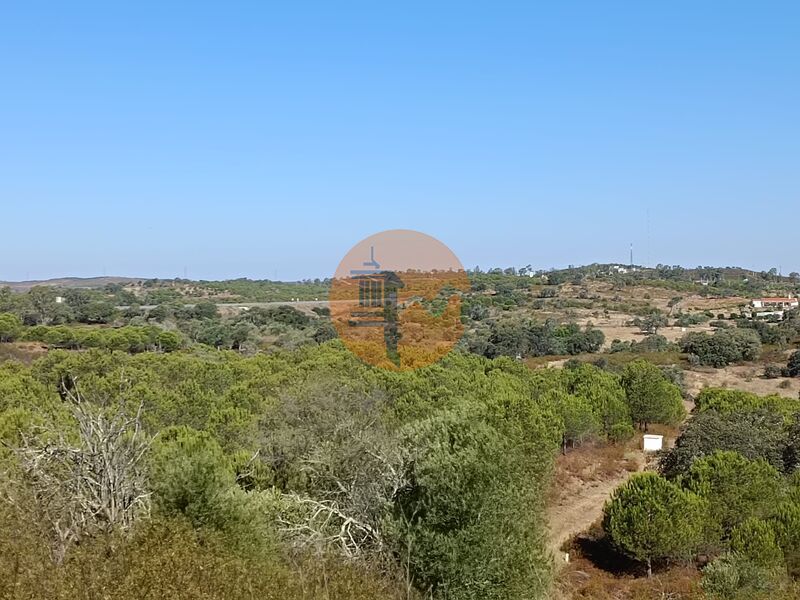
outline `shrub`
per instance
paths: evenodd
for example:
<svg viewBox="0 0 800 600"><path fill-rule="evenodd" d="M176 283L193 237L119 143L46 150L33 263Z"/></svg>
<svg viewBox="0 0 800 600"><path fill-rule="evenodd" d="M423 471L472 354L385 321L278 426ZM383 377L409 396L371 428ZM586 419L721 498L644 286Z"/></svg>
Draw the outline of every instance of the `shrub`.
<svg viewBox="0 0 800 600"><path fill-rule="evenodd" d="M150 476L154 507L158 513L168 517L183 516L197 527L212 526L223 529L227 518L226 495L235 486L233 472L220 446L208 433L195 431L187 427L167 429L157 438L152 450Z"/></svg>
<svg viewBox="0 0 800 600"><path fill-rule="evenodd" d="M782 377L783 373L783 369L779 366L775 365L766 365L764 373L764 377L768 379L776 379Z"/></svg>
<svg viewBox="0 0 800 600"><path fill-rule="evenodd" d="M399 492L392 527L397 551L419 589L430 590L431 596L455 599L518 600L544 596L548 576L541 539L535 535L538 526L528 507L535 497L525 459L520 453L515 441L473 415L453 413L448 411L414 425L406 432L413 448L411 485Z"/></svg>
<svg viewBox="0 0 800 600"><path fill-rule="evenodd" d="M729 414L749 412L764 410L785 416L790 421L800 408L800 404L795 400L778 395L761 396L741 390L718 388L704 388L695 400L698 411L716 410L724 414Z"/></svg>
<svg viewBox="0 0 800 600"><path fill-rule="evenodd" d="M732 551L742 556L752 563L763 567L780 566L783 562L783 553L778 544L775 532L768 522L756 518L750 518L734 529L731 536L731 547Z"/></svg>
<svg viewBox="0 0 800 600"><path fill-rule="evenodd" d="M789 359L787 367L787 372L790 377L800 377L800 350L792 354Z"/></svg>
<svg viewBox="0 0 800 600"><path fill-rule="evenodd" d="M773 594L781 588L782 576L778 569L764 567L753 563L743 556L734 554L728 554L716 560L703 570L702 588L710 600L766 600L770 598L774 598Z"/></svg>
<svg viewBox="0 0 800 600"><path fill-rule="evenodd" d="M800 574L800 501L787 501L778 506L769 521L775 533L777 545L781 548L790 575L797 578Z"/></svg>
<svg viewBox="0 0 800 600"><path fill-rule="evenodd" d="M22 331L22 322L17 315L9 313L2 313L0 316L0 342L11 342L16 340L20 335Z"/></svg>
<svg viewBox="0 0 800 600"><path fill-rule="evenodd" d="M666 453L661 462L661 471L670 479L682 474L686 474L695 460L719 450L735 451L751 460L763 459L778 470L785 470L784 457L787 440L783 417L773 412L762 410L737 413L722 413L715 410L703 410L687 423L683 432L672 449Z"/></svg>

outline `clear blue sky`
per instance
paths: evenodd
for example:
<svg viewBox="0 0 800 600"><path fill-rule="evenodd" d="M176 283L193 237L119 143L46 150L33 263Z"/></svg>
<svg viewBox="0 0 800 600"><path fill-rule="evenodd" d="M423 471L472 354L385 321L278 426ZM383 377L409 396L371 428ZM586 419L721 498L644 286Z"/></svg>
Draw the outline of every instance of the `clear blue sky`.
<svg viewBox="0 0 800 600"><path fill-rule="evenodd" d="M629 242L635 243L637 262L800 269L797 250L800 177L800 10L795 2L747 2L383 3L155 2L107 3L4 3L0 17L0 191L3 217L0 279L109 274L170 277L218 278L242 276L289 279L330 275L342 255L358 240L384 228L412 228L434 235L450 246L467 266L550 266L626 260Z"/></svg>

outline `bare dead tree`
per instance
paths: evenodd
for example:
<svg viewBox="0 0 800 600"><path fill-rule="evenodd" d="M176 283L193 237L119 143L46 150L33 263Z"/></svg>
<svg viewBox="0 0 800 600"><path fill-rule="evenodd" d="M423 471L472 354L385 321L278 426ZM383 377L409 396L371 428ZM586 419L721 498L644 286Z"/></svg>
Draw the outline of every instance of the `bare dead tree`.
<svg viewBox="0 0 800 600"><path fill-rule="evenodd" d="M114 411L85 401L76 386L71 389L64 388L63 397L70 406L76 429L67 434L59 428L41 428L37 437L23 436L21 446L14 449L19 460L26 483L35 501L35 517L51 531L53 539L52 555L57 564L63 560L70 546L91 535L130 528L138 516L149 514L149 503L143 459L150 446L151 440L142 429L142 403L132 417L121 403Z"/></svg>
<svg viewBox="0 0 800 600"><path fill-rule="evenodd" d="M293 516L283 515L278 518L283 533L288 535L300 546L312 546L324 548L333 547L339 550L346 557L353 558L364 554L368 548L379 552L384 547L380 531L371 525L346 514L334 503L329 501L321 501L291 493L288 498L295 507Z"/></svg>
<svg viewBox="0 0 800 600"><path fill-rule="evenodd" d="M358 448L350 455L346 469L336 464L337 457L333 460L323 454L306 459L304 470L311 481L316 483L317 498L292 493L285 496L291 507L278 518L281 531L300 546L334 549L347 558L358 558L366 555L379 556L387 549L381 525L382 519L397 494L409 485L406 454L397 446L384 444L380 452L355 444Z"/></svg>

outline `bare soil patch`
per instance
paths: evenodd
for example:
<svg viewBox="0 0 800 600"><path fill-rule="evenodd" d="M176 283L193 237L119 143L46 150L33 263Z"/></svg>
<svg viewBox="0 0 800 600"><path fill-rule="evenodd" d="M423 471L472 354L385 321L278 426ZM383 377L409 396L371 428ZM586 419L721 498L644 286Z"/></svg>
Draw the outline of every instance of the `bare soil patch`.
<svg viewBox="0 0 800 600"><path fill-rule="evenodd" d="M764 367L760 364L753 364L749 365L740 365L717 369L711 368L693 368L685 371L685 378L687 390L693 397L705 388L710 387L737 389L761 395L770 395L775 394L786 397L797 398L800 393L800 378L789 378L767 379L763 377Z"/></svg>
<svg viewBox="0 0 800 600"><path fill-rule="evenodd" d="M47 354L48 350L46 346L36 342L16 342L14 343L6 343L0 344L0 362L15 360L28 364L41 357Z"/></svg>
<svg viewBox="0 0 800 600"><path fill-rule="evenodd" d="M562 546L601 518L605 503L615 489L629 478L631 474L644 469L646 463L644 453L634 446L638 441L628 445L585 445L559 457L548 503L549 540L551 550L557 554Z"/></svg>

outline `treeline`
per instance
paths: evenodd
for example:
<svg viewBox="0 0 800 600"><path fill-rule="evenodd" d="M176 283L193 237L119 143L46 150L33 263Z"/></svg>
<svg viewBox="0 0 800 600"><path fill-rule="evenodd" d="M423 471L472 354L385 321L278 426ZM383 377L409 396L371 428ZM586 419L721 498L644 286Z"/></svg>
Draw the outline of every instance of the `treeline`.
<svg viewBox="0 0 800 600"><path fill-rule="evenodd" d="M318 279L289 282L266 280L253 280L246 278L218 281L178 279L148 279L141 282L141 290L134 303L149 305L181 301L188 303L200 299L239 303L256 302L287 302L293 300L314 300L326 298L330 287L330 279Z"/></svg>
<svg viewBox="0 0 800 600"><path fill-rule="evenodd" d="M526 318L508 317L487 320L464 334L462 346L471 352L491 358L502 356L525 357L552 355L574 355L599 351L605 341L605 336L601 331L589 326L583 328L573 323L561 324L551 319L541 323Z"/></svg>
<svg viewBox="0 0 800 600"><path fill-rule="evenodd" d="M59 289L47 286L37 286L24 293L16 293L7 287L0 288L0 313L10 313L15 315L26 325L53 325L73 323L96 324L106 324L112 322L118 314L115 306L131 298L106 291L81 289Z"/></svg>

